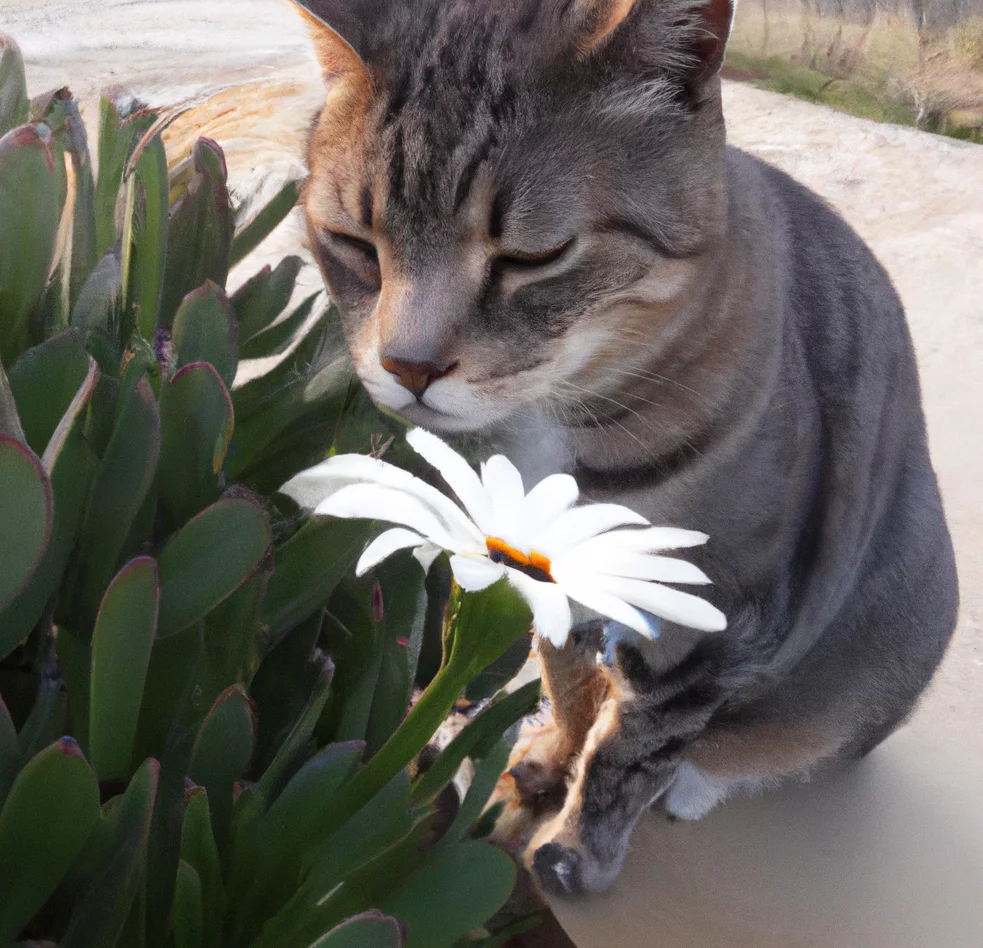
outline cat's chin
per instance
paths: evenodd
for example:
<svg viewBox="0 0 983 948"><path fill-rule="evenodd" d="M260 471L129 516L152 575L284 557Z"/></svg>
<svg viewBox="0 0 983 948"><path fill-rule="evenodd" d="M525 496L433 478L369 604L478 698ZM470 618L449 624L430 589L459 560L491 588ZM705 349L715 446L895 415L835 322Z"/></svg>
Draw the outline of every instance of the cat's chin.
<svg viewBox="0 0 983 948"><path fill-rule="evenodd" d="M400 408L397 413L413 425L421 427L438 434L464 434L478 432L493 425L497 419L490 417L485 418L481 417L454 415L436 410L417 402Z"/></svg>

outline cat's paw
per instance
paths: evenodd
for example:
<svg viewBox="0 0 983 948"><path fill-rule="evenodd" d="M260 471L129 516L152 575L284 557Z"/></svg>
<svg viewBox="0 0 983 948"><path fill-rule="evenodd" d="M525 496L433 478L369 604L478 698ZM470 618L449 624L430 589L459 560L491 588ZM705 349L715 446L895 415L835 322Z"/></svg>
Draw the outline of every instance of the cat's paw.
<svg viewBox="0 0 983 948"><path fill-rule="evenodd" d="M679 767L676 777L663 798L663 805L668 815L673 819L687 821L695 821L701 819L727 798L730 789L728 781L708 775L688 762L683 762Z"/></svg>

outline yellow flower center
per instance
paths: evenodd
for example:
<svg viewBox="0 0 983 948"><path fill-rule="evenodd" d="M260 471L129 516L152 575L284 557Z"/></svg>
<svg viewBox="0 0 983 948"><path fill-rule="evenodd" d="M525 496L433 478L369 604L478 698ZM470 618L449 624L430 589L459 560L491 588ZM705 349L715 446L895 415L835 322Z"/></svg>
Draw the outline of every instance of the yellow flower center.
<svg viewBox="0 0 983 948"><path fill-rule="evenodd" d="M551 574L551 563L549 559L533 551L527 555L511 546L500 538L488 537L486 541L489 558L494 562L508 566L538 581L556 583Z"/></svg>

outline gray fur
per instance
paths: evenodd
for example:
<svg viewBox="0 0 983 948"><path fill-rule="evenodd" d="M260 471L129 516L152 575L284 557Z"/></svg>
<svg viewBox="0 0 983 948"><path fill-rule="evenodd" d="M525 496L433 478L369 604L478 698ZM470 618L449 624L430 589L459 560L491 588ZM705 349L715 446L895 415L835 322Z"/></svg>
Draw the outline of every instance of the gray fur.
<svg viewBox="0 0 983 948"><path fill-rule="evenodd" d="M670 626L652 647L618 646L617 672L623 692L618 728L585 759L581 798L562 837L544 844L532 860L542 885L567 893L603 887L615 877L637 817L673 780L682 761L738 788L868 752L906 718L937 667L955 624L958 596L953 555L927 446L915 362L903 310L886 274L859 238L822 201L785 175L725 145L718 79L699 68L700 5L692 0L641 0L605 45L584 59L574 55L560 0L507 3L472 0L393 0L359 44L378 82L361 170L381 212L364 235L381 248L383 287L391 271L409 289L399 302L355 286L329 250L320 262L342 310L360 371L373 395L435 430L476 432L486 450L502 449L532 473L570 469L591 499L617 499L658 523L703 530L712 536L698 563L716 582L708 596L730 617L728 632L705 638ZM456 367L420 400L393 399L394 385L374 363L382 351ZM495 282L495 255L503 249L542 249L572 234L578 241L552 269ZM316 170L307 205L313 220L339 220L325 181L333 172ZM475 240L474 221L488 219L498 198L505 204L502 240ZM378 351L360 340L374 319L384 325Z"/></svg>

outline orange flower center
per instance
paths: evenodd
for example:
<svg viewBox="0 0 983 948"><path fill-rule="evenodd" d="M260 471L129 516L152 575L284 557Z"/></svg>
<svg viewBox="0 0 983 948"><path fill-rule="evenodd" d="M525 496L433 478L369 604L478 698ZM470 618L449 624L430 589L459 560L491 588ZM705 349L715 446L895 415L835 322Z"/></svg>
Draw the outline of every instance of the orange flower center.
<svg viewBox="0 0 983 948"><path fill-rule="evenodd" d="M527 555L511 546L500 538L488 537L486 541L489 558L494 562L508 566L538 581L556 583L551 574L551 563L549 559L537 553L533 552Z"/></svg>

